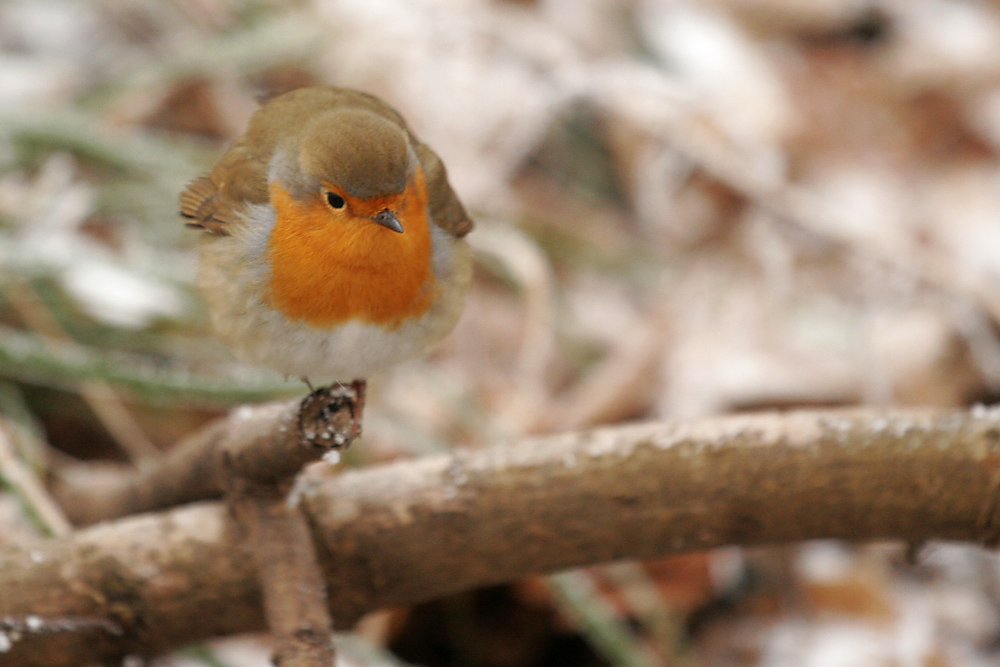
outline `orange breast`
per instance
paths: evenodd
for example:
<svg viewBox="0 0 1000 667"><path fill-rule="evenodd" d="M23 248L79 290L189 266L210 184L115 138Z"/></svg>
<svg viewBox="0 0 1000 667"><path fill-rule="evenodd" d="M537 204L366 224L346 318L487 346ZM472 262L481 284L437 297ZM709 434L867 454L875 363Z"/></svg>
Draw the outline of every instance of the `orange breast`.
<svg viewBox="0 0 1000 667"><path fill-rule="evenodd" d="M363 217L335 218L320 194L305 201L297 200L279 184L271 185L271 201L277 213L269 244L272 277L269 290L270 303L289 318L319 327L333 326L352 320L396 328L408 319L424 315L433 303L435 296L431 241L426 202L426 187L420 169L399 199L397 215L404 227L404 233L399 234Z"/></svg>

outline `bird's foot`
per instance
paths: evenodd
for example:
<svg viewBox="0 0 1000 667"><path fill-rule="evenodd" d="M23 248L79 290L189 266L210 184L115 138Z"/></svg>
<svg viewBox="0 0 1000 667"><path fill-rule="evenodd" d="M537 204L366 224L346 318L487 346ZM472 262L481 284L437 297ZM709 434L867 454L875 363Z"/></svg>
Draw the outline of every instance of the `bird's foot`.
<svg viewBox="0 0 1000 667"><path fill-rule="evenodd" d="M337 450L347 447L362 434L362 420L366 391L366 381L361 378L350 383L335 383L329 386L312 389L300 403L299 414L300 426L306 439L321 447ZM349 423L344 423L344 418L349 418Z"/></svg>

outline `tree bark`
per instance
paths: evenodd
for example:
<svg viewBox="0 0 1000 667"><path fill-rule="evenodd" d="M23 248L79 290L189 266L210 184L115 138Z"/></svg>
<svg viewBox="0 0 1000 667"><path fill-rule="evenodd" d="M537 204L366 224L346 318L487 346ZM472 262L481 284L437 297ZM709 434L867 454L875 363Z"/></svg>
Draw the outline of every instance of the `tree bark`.
<svg viewBox="0 0 1000 667"><path fill-rule="evenodd" d="M330 614L325 582L308 521L290 492L295 479L304 464L346 447L360 434L360 409L363 405L365 381L359 380L348 386L338 384L314 390L299 403L294 422L290 425L286 410L282 412L277 437L263 438L252 432L248 438L230 438L215 460L222 471L213 474L224 479L226 503L244 530L255 562L265 616L275 646L272 661L276 667L328 667L334 663L333 621Z"/></svg>
<svg viewBox="0 0 1000 667"><path fill-rule="evenodd" d="M53 494L75 524L88 524L107 519L174 506L178 504L222 496L228 480L234 475L258 484L279 484L297 474L303 466L314 461L328 451L346 448L360 431L356 417L364 398L354 384L322 388L294 401L240 407L179 443L166 455L139 467L109 470L109 466L83 464L60 470L53 484Z"/></svg>
<svg viewBox="0 0 1000 667"><path fill-rule="evenodd" d="M301 502L312 527L329 588L331 609L339 627L346 627L368 610L430 599L460 590L569 567L734 544L765 544L823 537L920 541L935 538L995 544L1000 536L1000 411L981 409L970 412L852 410L757 414L674 424L646 424L608 428L358 470L304 484ZM219 504L205 503L102 524L65 538L0 552L0 630L15 628L0 665L77 666L129 653L153 654L204 637L263 628L263 615L252 561Z"/></svg>
<svg viewBox="0 0 1000 667"><path fill-rule="evenodd" d="M228 496L226 501L245 530L252 549L262 595L262 602L268 627L275 646L272 661L276 667L329 667L334 664L333 628L326 595L327 585L319 565L308 522L297 506L289 501L287 491L271 486L261 488L255 485Z"/></svg>

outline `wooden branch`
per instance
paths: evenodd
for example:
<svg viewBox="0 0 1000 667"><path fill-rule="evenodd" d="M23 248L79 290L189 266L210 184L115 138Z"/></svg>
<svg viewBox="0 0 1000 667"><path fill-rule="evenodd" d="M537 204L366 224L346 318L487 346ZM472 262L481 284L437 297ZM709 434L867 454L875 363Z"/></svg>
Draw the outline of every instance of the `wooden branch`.
<svg viewBox="0 0 1000 667"><path fill-rule="evenodd" d="M327 590L308 523L298 504L289 495L295 477L304 465L331 451L347 447L360 432L360 414L364 399L364 381L356 381L348 386L338 384L313 391L303 399L296 411L295 428L289 428L287 410L281 413L279 434L293 434L293 441L282 436L266 441L252 435L239 440L230 438L216 462L222 469L211 476L223 478L227 502L246 533L258 576L266 619L275 643L273 661L276 667L327 667L334 664L333 623L328 607Z"/></svg>
<svg viewBox="0 0 1000 667"><path fill-rule="evenodd" d="M326 593L327 589L306 518L297 506L290 503L286 492L271 485L240 490L227 500L247 533L262 592L263 605L268 628L274 639L275 647L273 662L278 667L299 667L330 666L334 664L333 628Z"/></svg>
<svg viewBox="0 0 1000 667"><path fill-rule="evenodd" d="M823 537L920 541L935 538L995 544L1000 538L1000 411L982 409L965 412L855 410L757 414L687 423L623 426L523 442L511 447L469 451L360 470L304 485L301 501L317 538L335 620L344 628L368 610L430 599L453 592L543 572L625 558L645 558L730 544L763 544ZM124 653L152 654L204 637L263 628L261 601L252 566L226 513L216 504L204 504L99 525L62 539L0 552L0 629L32 614L43 620L74 619L78 628L22 633L0 657L0 665L61 667L111 659Z"/></svg>
<svg viewBox="0 0 1000 667"><path fill-rule="evenodd" d="M109 473L107 466L81 466L60 471L53 485L53 494L75 524L89 524L102 520L170 507L192 501L221 497L225 489L227 476L235 475L260 484L278 483L295 475L306 464L317 459L328 450L343 448L358 431L354 417L357 410L358 389L350 385L335 385L317 391L300 400L252 407L243 406L179 444L161 459L133 470L119 470Z"/></svg>
<svg viewBox="0 0 1000 667"><path fill-rule="evenodd" d="M257 570L266 617L276 645L275 664L281 667L311 667L334 664L332 624L326 599L326 587L306 518L286 499L293 479L304 465L331 451L346 447L360 432L357 416L363 403L363 384L320 388L299 401L238 410L176 447L164 458L136 470L94 477L92 469L70 470L53 489L75 522L86 523L224 495L247 538L250 554Z"/></svg>

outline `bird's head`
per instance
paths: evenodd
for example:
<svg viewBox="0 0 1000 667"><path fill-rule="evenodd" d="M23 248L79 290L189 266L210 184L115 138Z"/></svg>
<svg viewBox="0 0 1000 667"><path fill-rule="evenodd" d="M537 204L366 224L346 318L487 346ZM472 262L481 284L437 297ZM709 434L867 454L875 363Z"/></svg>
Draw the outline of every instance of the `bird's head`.
<svg viewBox="0 0 1000 667"><path fill-rule="evenodd" d="M269 243L272 274L272 295L277 305L307 321L333 321L366 310L362 319L377 321L412 315L412 308L423 308L431 274L431 244L426 181L405 128L367 110L337 109L319 113L305 121L293 140L278 148L269 176L270 199L276 219ZM381 296L346 298L362 289L367 293ZM363 307L330 305L334 303L362 303Z"/></svg>

